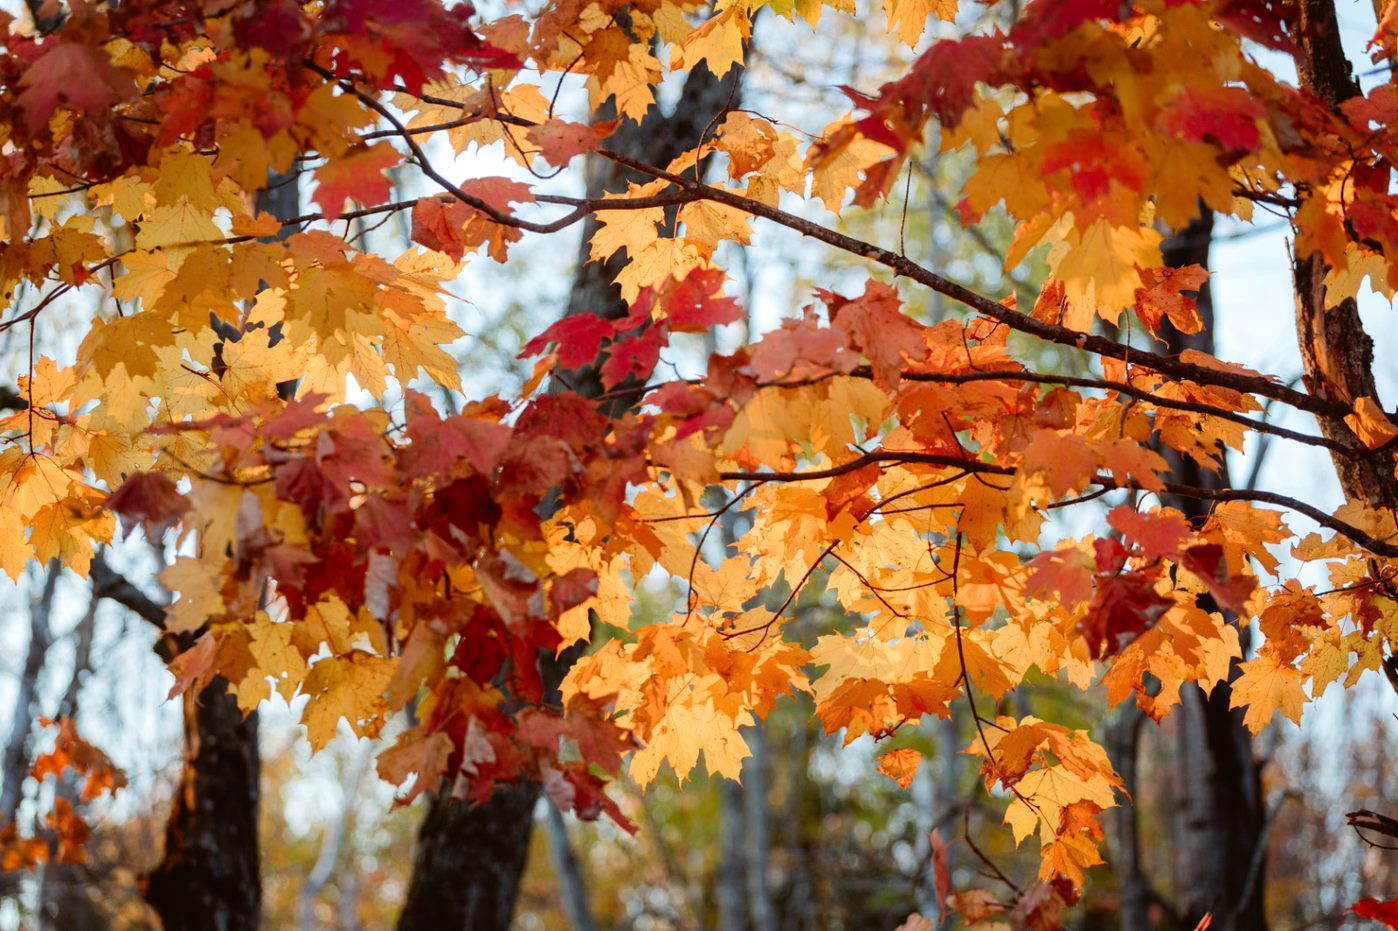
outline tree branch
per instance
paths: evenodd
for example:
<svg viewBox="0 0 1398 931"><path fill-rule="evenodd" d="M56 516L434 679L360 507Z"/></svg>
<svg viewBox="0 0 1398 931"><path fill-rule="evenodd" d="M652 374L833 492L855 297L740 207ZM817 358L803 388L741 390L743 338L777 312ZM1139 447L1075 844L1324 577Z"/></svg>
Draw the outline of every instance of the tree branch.
<svg viewBox="0 0 1398 931"><path fill-rule="evenodd" d="M165 607L148 596L122 575L110 568L100 552L92 561L90 573L94 596L109 599L124 606L162 631L165 631Z"/></svg>
<svg viewBox="0 0 1398 931"><path fill-rule="evenodd" d="M1353 412L1347 405L1296 390L1264 376L1215 369L1144 350L1103 337L1040 321L976 292L901 255L750 198L651 165L607 148L598 148L595 153L619 165L646 176L671 183L697 200L710 200L768 220L846 252L876 262L1013 329L1046 341L1144 367L1179 379L1218 386L1267 397L1318 416L1340 419ZM437 173L427 162L411 131L381 104L349 82L341 84L388 121L413 152L425 172L445 190L505 225L542 232L554 232L559 224L531 224L490 209ZM489 118L530 129L539 123L499 112ZM460 107L459 102L419 95L426 102ZM610 209L606 202L592 204L593 211ZM329 79L335 76L315 65L310 66Z"/></svg>
<svg viewBox="0 0 1398 931"><path fill-rule="evenodd" d="M870 465L882 463L931 465L958 468L970 473L1012 476L1018 471L1008 466L953 456L909 451L877 450L830 468L788 472L766 471L725 471L718 473L722 481L787 482L812 481L837 477ZM1398 558L1398 543L1379 539L1359 528L1296 498L1268 491L1227 487L1211 488L1164 481L1158 491L1183 497L1220 502L1239 501L1277 505L1307 516L1318 524L1338 533L1376 555ZM1157 491L1134 481L1125 481L1099 474L1090 479L1091 484L1109 488L1126 488L1153 493Z"/></svg>

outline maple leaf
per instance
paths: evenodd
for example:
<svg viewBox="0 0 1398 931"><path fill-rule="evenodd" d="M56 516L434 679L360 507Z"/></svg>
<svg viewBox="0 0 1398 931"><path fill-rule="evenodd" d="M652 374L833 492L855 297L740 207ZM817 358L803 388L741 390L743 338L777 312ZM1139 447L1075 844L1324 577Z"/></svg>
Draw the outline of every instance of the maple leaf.
<svg viewBox="0 0 1398 931"><path fill-rule="evenodd" d="M601 366L602 383L606 388L614 388L628 378L634 378L642 382L649 377L659 360L660 351L668 340L665 328L657 326L647 326L640 334L619 340L611 345L607 358Z"/></svg>
<svg viewBox="0 0 1398 931"><path fill-rule="evenodd" d="M1079 628L1086 640L1090 654L1094 659L1117 653L1128 643L1158 620L1174 604L1174 600L1159 593L1152 578L1135 573L1115 575L1098 575L1095 596Z"/></svg>
<svg viewBox="0 0 1398 931"><path fill-rule="evenodd" d="M545 160L550 164L559 167L566 165L575 157L595 151L603 140L619 125L618 121L605 121L591 124L573 123L561 120L551 120L528 129L527 138L538 147Z"/></svg>
<svg viewBox="0 0 1398 931"><path fill-rule="evenodd" d="M630 775L642 785L646 785L654 778L662 761L668 761L682 781L694 768L701 752L710 774L739 781L742 760L749 755L748 745L739 732L738 727L752 723L752 717L745 712L734 719L716 710L711 703L685 702L671 705L662 721L653 731L646 747L633 755L629 770Z"/></svg>
<svg viewBox="0 0 1398 931"><path fill-rule="evenodd" d="M1183 291L1197 291L1207 279L1208 272L1197 264L1181 268L1144 269L1140 271L1143 287L1136 291L1135 312L1152 333L1157 333L1166 318L1180 333L1193 334L1203 330L1203 322L1194 300L1185 296Z"/></svg>
<svg viewBox="0 0 1398 931"><path fill-rule="evenodd" d="M1231 708L1246 708L1244 723L1253 734L1259 733L1271 720L1278 710L1295 723L1299 723L1306 698L1303 688L1301 672L1287 664L1280 663L1272 656L1266 654L1240 664L1241 675L1232 684Z"/></svg>
<svg viewBox="0 0 1398 931"><path fill-rule="evenodd" d="M525 344L518 357L522 359L544 353L550 344L556 344L558 361L566 369L576 369L594 362L599 356L603 342L616 334L616 322L590 313L580 313L566 316L553 324Z"/></svg>
<svg viewBox="0 0 1398 931"><path fill-rule="evenodd" d="M1345 416L1345 422L1369 449L1378 449L1398 438L1398 428L1372 397L1364 396L1355 401L1354 413Z"/></svg>
<svg viewBox="0 0 1398 931"><path fill-rule="evenodd" d="M370 146L358 145L342 155L332 158L314 174L319 185L314 196L328 219L337 219L343 213L345 201L352 200L367 205L376 205L388 199L391 182L384 172L398 165L403 156L387 142Z"/></svg>
<svg viewBox="0 0 1398 931"><path fill-rule="evenodd" d="M1382 923L1386 927L1391 929L1398 928L1398 900L1388 901L1380 901L1368 896L1355 903L1347 910L1361 917L1366 918Z"/></svg>
<svg viewBox="0 0 1398 931"><path fill-rule="evenodd" d="M17 84L21 89L15 101L24 114L24 125L30 135L40 133L62 101L66 102L90 118L107 116L112 104L135 93L136 85L130 70L116 66L105 49L76 42L58 40L45 43L41 54L25 68ZM83 75L83 80L74 80L74 75Z"/></svg>
<svg viewBox="0 0 1398 931"><path fill-rule="evenodd" d="M721 270L716 268L697 268L690 271L683 279L667 288L662 301L665 312L665 319L670 329L676 332L702 332L711 327L724 325L744 318L744 313L736 300L720 296L726 278Z"/></svg>
<svg viewBox="0 0 1398 931"><path fill-rule="evenodd" d="M1256 580L1248 575L1231 576L1223 547L1216 544L1198 544L1187 548L1181 554L1180 565L1197 575L1203 581L1220 605L1240 614L1246 614L1246 601L1256 587Z"/></svg>
<svg viewBox="0 0 1398 931"><path fill-rule="evenodd" d="M332 0L319 18L319 30L332 35L340 47L336 60L347 70L355 65L382 82L382 86L392 86L391 78L401 79L412 93L420 92L425 81L442 76L442 65L451 60L483 68L519 66L516 57L483 41L469 26L468 19L475 10L467 3L449 9L430 0Z"/></svg>
<svg viewBox="0 0 1398 931"><path fill-rule="evenodd" d="M446 768L452 749L452 740L444 733L425 733L415 728L400 735L394 745L380 754L376 763L378 775L390 784L401 786L411 778L416 777L407 793L395 799L395 806L406 806L425 790L437 785Z"/></svg>
<svg viewBox="0 0 1398 931"><path fill-rule="evenodd" d="M955 20L957 9L957 0L884 0L883 8L888 19L889 32L897 31L901 41L910 46L914 46L924 32L928 15L935 15L940 21L951 22Z"/></svg>
<svg viewBox="0 0 1398 931"><path fill-rule="evenodd" d="M394 661L356 650L345 656L324 657L311 666L302 688L312 698L301 715L312 750L320 750L334 737L340 719L345 719L358 736L376 736L382 726L383 694L393 674Z"/></svg>
<svg viewBox="0 0 1398 931"><path fill-rule="evenodd" d="M1143 555L1148 560L1174 556L1184 542L1192 536L1192 529L1183 514L1171 509L1154 509L1149 512L1139 512L1126 505L1121 505L1109 512L1107 519L1111 526L1122 533L1129 542L1140 547Z"/></svg>
<svg viewBox="0 0 1398 931"><path fill-rule="evenodd" d="M151 540L158 540L189 510L189 503L179 492L174 481L166 474L157 472L139 472L129 477L106 501L105 507L118 514L124 531L128 533L139 523Z"/></svg>
<svg viewBox="0 0 1398 931"><path fill-rule="evenodd" d="M1257 148L1261 134L1259 122L1266 119L1266 110L1245 89L1237 87L1222 87L1206 89L1195 87L1184 87L1171 103L1167 104L1160 119L1163 129L1188 141L1207 141L1218 145L1228 159Z"/></svg>
<svg viewBox="0 0 1398 931"><path fill-rule="evenodd" d="M1086 554L1074 549L1041 553L1029 562L1030 575L1026 585L1026 594L1038 599L1049 599L1056 595L1058 600L1066 606L1088 601L1095 594L1093 585L1095 564Z"/></svg>
<svg viewBox="0 0 1398 931"><path fill-rule="evenodd" d="M923 328L901 312L902 302L896 290L890 286L871 279L866 284L864 293L856 298L845 298L831 292L818 290L818 294L829 307L832 325L848 333L853 347L857 349L871 362L875 376L883 385L897 386L903 368L911 362L920 361L926 354L926 346L923 340Z"/></svg>
<svg viewBox="0 0 1398 931"><path fill-rule="evenodd" d="M922 760L922 754L910 748L901 748L886 752L880 757L879 771L894 781L903 789L908 789L911 785Z"/></svg>

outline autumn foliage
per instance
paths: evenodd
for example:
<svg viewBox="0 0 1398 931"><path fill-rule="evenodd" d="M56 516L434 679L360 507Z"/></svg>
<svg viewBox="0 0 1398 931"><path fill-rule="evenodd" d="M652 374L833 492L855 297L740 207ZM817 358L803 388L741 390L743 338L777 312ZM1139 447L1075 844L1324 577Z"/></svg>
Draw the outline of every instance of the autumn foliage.
<svg viewBox="0 0 1398 931"><path fill-rule="evenodd" d="M69 365L30 353L0 451L0 566L10 575L54 557L81 575L119 529L179 540L160 582L177 594L164 628L192 644L170 662L178 694L224 678L248 712L271 694L304 695L309 742L322 747L342 721L371 738L412 703L415 722L379 755L378 772L410 798L445 781L462 800L482 802L502 783L537 779L561 808L631 826L606 789L622 773L646 785L666 766L736 777L748 747L741 732L794 691L808 693L826 733L880 740L967 701L978 725L971 751L1013 837L1038 851L1040 886L1024 894L1055 916L1101 859L1101 813L1119 802L1120 778L1086 730L1006 713L1000 700L1034 674L1167 718L1188 682L1209 690L1226 680L1252 731L1379 666L1398 629L1398 526L1382 495L1329 511L1264 490L1181 484L1166 457L1214 470L1251 435L1323 448L1392 482L1398 429L1374 397L1296 386L1197 351L1160 353L1164 331L1199 332L1202 267L1166 267L1161 241L1205 209L1247 220L1261 205L1288 212L1298 258L1319 257L1328 302L1398 288L1398 204L1388 182L1398 151L1398 89L1331 99L1311 80L1304 21L1315 0L1031 0L1012 27L930 43L905 75L869 93L848 89L849 109L807 135L772 117L732 110L671 165L641 164L607 148L618 124L644 116L664 75L702 66L719 75L742 63L758 0L557 1L492 20L429 0L71 3L60 29L41 37L0 15L2 329L41 330L75 293L104 296ZM618 320L574 312L524 346L536 376L518 397L471 397L446 414L422 386L461 390L446 286L468 262L508 262L523 236L559 233L595 214L592 261L624 260L616 282L631 312ZM975 151L958 212L966 225L1001 210L1015 222L1007 272L1039 249L1052 273L1033 307L971 290L828 219L888 199L934 125L940 149ZM817 291L779 325L685 379L663 364L676 334L704 333L744 318L722 262L762 224L778 224L869 264L863 289ZM819 584L858 622L803 645L783 634L796 597ZM254 209L253 193L293 171L314 180L311 211L286 224ZM671 618L632 629L633 585L656 571L682 581L685 597ZM344 220L405 214L415 244L398 256L361 251ZM559 193L588 158L618 161L639 180L600 201ZM889 31L919 47L928 14L954 20L954 1L885 0ZM1109 505L1095 534L1046 544L1052 514L1095 501ZM497 145L527 174L463 179L454 154ZM908 314L904 297L921 289L947 296L965 311L930 327ZM593 639L554 697L537 658ZM972 920L1030 906L960 889L949 900ZM1058 374L1028 364L1038 343L1084 358L1091 375ZM728 510L751 518L721 561L703 541ZM599 117L570 123L538 82L567 71L562 93ZM810 23L854 6L805 0L771 10ZM1264 404L1312 414L1320 429L1300 432L1273 425ZM906 747L884 756L881 770L906 785L919 762ZM422 178L433 194L394 202L390 171ZM551 376L598 363L601 397ZM1301 87L1257 62L1259 48L1297 61ZM1321 567L1322 587L1283 573L1278 554ZM1161 504L1163 496L1209 502L1202 520ZM1263 639L1245 657L1238 630L1255 620ZM1299 538L1293 514L1321 527Z"/></svg>

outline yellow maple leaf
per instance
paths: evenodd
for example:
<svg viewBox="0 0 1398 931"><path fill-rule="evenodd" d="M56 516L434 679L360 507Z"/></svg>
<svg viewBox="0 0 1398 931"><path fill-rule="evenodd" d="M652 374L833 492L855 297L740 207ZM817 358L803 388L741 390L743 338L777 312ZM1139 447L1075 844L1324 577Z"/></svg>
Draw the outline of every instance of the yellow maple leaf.
<svg viewBox="0 0 1398 931"><path fill-rule="evenodd" d="M716 14L695 30L679 45L671 51L671 69L691 69L702 60L714 76L721 78L735 65L741 65L744 60L743 44L751 35L751 16L743 0L720 0Z"/></svg>
<svg viewBox="0 0 1398 931"><path fill-rule="evenodd" d="M1354 412L1344 418L1345 422L1355 433L1369 450L1377 449L1398 438L1398 428L1372 397L1365 396L1358 399L1354 404Z"/></svg>
<svg viewBox="0 0 1398 931"><path fill-rule="evenodd" d="M216 193L210 158L190 151L166 151L161 159L151 191L158 205L177 205L183 197L194 209L210 215L221 206L233 206L224 202Z"/></svg>
<svg viewBox="0 0 1398 931"><path fill-rule="evenodd" d="M1260 732L1271 720L1275 712L1279 711L1295 723L1299 723L1307 699L1302 685L1303 674L1292 666L1280 663L1274 656L1265 653L1240 665L1241 674L1232 684L1231 708L1247 708L1243 722L1254 735Z"/></svg>
<svg viewBox="0 0 1398 931"><path fill-rule="evenodd" d="M705 265L704 255L700 247L682 237L657 239L638 252L632 254L632 258L617 276L616 281L626 302L633 302L642 288L659 286L668 279L683 280L690 270Z"/></svg>
<svg viewBox="0 0 1398 931"><path fill-rule="evenodd" d="M880 757L879 771L890 778L905 790L910 787L922 760L922 754L912 748L902 748L889 751Z"/></svg>
<svg viewBox="0 0 1398 931"><path fill-rule="evenodd" d="M225 234L213 220L211 214L192 203L188 197L182 197L174 203L156 207L141 223L136 238L137 247L144 250L167 249L177 246L186 247L223 239Z"/></svg>
<svg viewBox="0 0 1398 931"><path fill-rule="evenodd" d="M345 656L324 657L312 666L304 681L303 691L311 697L302 715L312 749L320 750L334 737L339 721L345 719L355 734L362 737L376 737L384 723L381 715L385 708L384 693L392 677L396 661L356 650Z"/></svg>
<svg viewBox="0 0 1398 931"><path fill-rule="evenodd" d="M697 607L711 609L719 614L742 612L745 603L756 594L761 580L752 576L753 568L746 557L733 557L724 561L717 570L701 561L694 565L693 582L694 594L698 597Z"/></svg>
<svg viewBox="0 0 1398 931"><path fill-rule="evenodd" d="M198 630L212 617L222 614L225 608L218 575L210 571L208 566L193 557L181 556L158 574L162 585L179 596L166 610L165 629L175 633L191 633Z"/></svg>
<svg viewBox="0 0 1398 931"><path fill-rule="evenodd" d="M951 22L955 20L957 9L957 0L884 0L883 7L888 19L888 29L890 33L897 31L901 41L911 47L916 45L924 32L928 15L935 15L940 21Z"/></svg>
<svg viewBox="0 0 1398 931"><path fill-rule="evenodd" d="M1151 227L1113 227L1107 219L1099 219L1085 230L1072 230L1050 250L1048 262L1054 274L1064 285L1069 302L1093 307L1099 316L1113 324L1118 320L1121 310L1134 304L1136 290L1142 286L1137 268L1152 268L1160 265L1160 234Z"/></svg>
<svg viewBox="0 0 1398 931"><path fill-rule="evenodd" d="M1311 694L1318 699L1329 686L1349 672L1351 655L1351 650L1342 644L1343 639L1337 629L1325 633L1311 642L1308 654L1301 661L1300 666L1302 674L1311 679Z"/></svg>
<svg viewBox="0 0 1398 931"><path fill-rule="evenodd" d="M0 505L0 567L12 581L18 582L33 554L32 547L26 542L24 524L19 513L14 509Z"/></svg>
<svg viewBox="0 0 1398 931"><path fill-rule="evenodd" d="M250 637L249 652L256 665L239 686L237 691L240 707L249 713L266 694L269 679L283 698L289 701L308 672L306 659L294 643L294 622L275 623L263 612L259 612L255 621L247 626ZM253 696L260 692L260 696L253 700Z"/></svg>
<svg viewBox="0 0 1398 931"><path fill-rule="evenodd" d="M599 225L591 240L589 258L594 261L604 261L624 248L629 256L635 256L658 239L657 225L664 220L664 208L638 210L598 211L596 217ZM627 196L644 196L640 190L632 189Z"/></svg>
<svg viewBox="0 0 1398 931"><path fill-rule="evenodd" d="M668 762L682 782L697 764L698 756L702 751L708 772L739 781L742 761L751 753L738 728L754 724L753 716L743 711L735 719L716 710L711 702L696 702L692 700L672 703L651 733L646 746L633 755L629 770L631 777L644 787L653 780L663 762Z"/></svg>
<svg viewBox="0 0 1398 931"><path fill-rule="evenodd" d="M1031 770L1015 786L1016 796L1007 809L1004 820L1011 828L1018 845L1038 830L1043 845L1051 844L1060 837L1058 829L1063 809L1077 802L1088 801L1105 810L1116 806L1113 785L1104 775L1096 774L1084 779L1059 764Z"/></svg>

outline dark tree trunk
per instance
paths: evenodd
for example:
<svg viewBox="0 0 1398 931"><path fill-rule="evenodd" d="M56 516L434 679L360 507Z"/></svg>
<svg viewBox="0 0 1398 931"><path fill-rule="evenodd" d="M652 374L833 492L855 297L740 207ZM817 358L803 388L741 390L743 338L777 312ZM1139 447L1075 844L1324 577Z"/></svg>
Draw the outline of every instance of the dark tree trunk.
<svg viewBox="0 0 1398 931"><path fill-rule="evenodd" d="M534 782L524 782L519 786L497 792L486 805L470 806L454 801L448 792L435 795L421 826L415 853L412 879L399 928L422 929L509 929L533 827L533 810L541 788Z"/></svg>
<svg viewBox="0 0 1398 931"><path fill-rule="evenodd" d="M165 931L208 929L215 931L254 931L260 924L261 896L257 838L259 760L257 750L257 714L245 718L223 679L217 679L197 695L187 694L184 699L186 750L184 765L166 835L166 849L161 863L147 879L146 899L161 918Z"/></svg>
<svg viewBox="0 0 1398 931"><path fill-rule="evenodd" d="M184 695L185 752L181 776L167 828L164 856L154 871L146 877L145 898L160 917L166 931L254 931L261 925L261 894L258 837L260 759L258 749L258 714L244 716L225 680L217 678L201 692ZM284 221L298 215L299 195L295 179L275 175L257 198L257 207ZM167 637L159 645L162 654L173 654L191 646L193 636L178 643ZM223 338L236 340L238 333L218 331ZM284 397L289 395L294 385L278 386Z"/></svg>
<svg viewBox="0 0 1398 931"><path fill-rule="evenodd" d="M1365 396L1382 405L1374 376L1374 343L1361 322L1354 298L1332 303L1326 297L1324 281L1328 269L1321 254L1297 255L1293 268L1297 299L1297 329L1307 389L1313 394L1349 406ZM1335 9L1331 0L1302 0L1301 8L1302 84L1335 108L1360 92L1341 44ZM1384 465L1385 457L1350 458L1334 453L1334 461L1345 498L1389 510L1398 507L1398 485L1391 468ZM1358 440L1342 420L1323 418L1319 424L1325 437L1360 448Z"/></svg>
<svg viewBox="0 0 1398 931"><path fill-rule="evenodd" d="M1260 766L1254 755L1251 736L1242 723L1242 711L1231 709L1231 686L1224 681L1207 696L1196 686L1185 686L1178 711L1178 772L1177 829L1178 896L1175 906L1185 927L1192 927L1207 914L1213 913L1213 928L1223 931L1263 931L1267 928L1261 887L1265 871L1251 868L1255 858L1263 856L1265 813ZM1168 266L1208 265L1213 223L1212 214L1204 209L1199 218L1162 244L1163 259ZM1191 349L1212 354L1214 317L1211 291L1207 282L1198 295L1198 306L1205 325L1201 333L1185 336L1166 324L1164 334L1170 356ZM1230 483L1226 464L1217 472L1206 470L1192 459L1166 450L1174 482L1207 487L1227 487ZM1198 500L1178 498L1166 501L1197 523L1206 518L1210 507Z"/></svg>
<svg viewBox="0 0 1398 931"><path fill-rule="evenodd" d="M433 799L420 829L411 883L398 931L509 931L520 878L526 864L538 786L528 783L498 790L491 800L472 809L449 799L449 789ZM701 67L690 73L673 115L665 116L654 111L639 125L628 120L607 142L609 148L648 163L663 166L698 143L706 128L735 96L742 70L734 69L721 82ZM589 313L609 318L623 317L628 310L613 281L621 266L615 261L604 265L588 261L588 242L599 227L594 215L585 223L578 267L565 314ZM588 166L587 197L625 190L626 174L614 164L598 158ZM559 375L562 387L594 398L602 392L596 365ZM574 657L567 654L559 658L544 654L539 659L545 682L560 683ZM489 867L462 868L488 858Z"/></svg>
<svg viewBox="0 0 1398 931"><path fill-rule="evenodd" d="M1139 820L1135 802L1139 798L1138 761L1141 729L1146 715L1133 703L1127 702L1114 711L1107 722L1103 744L1129 798L1134 800L1111 810L1106 816L1113 850L1110 861L1115 874L1118 903L1117 918L1120 931L1150 931L1152 924L1150 919L1151 889L1142 865L1139 838Z"/></svg>

